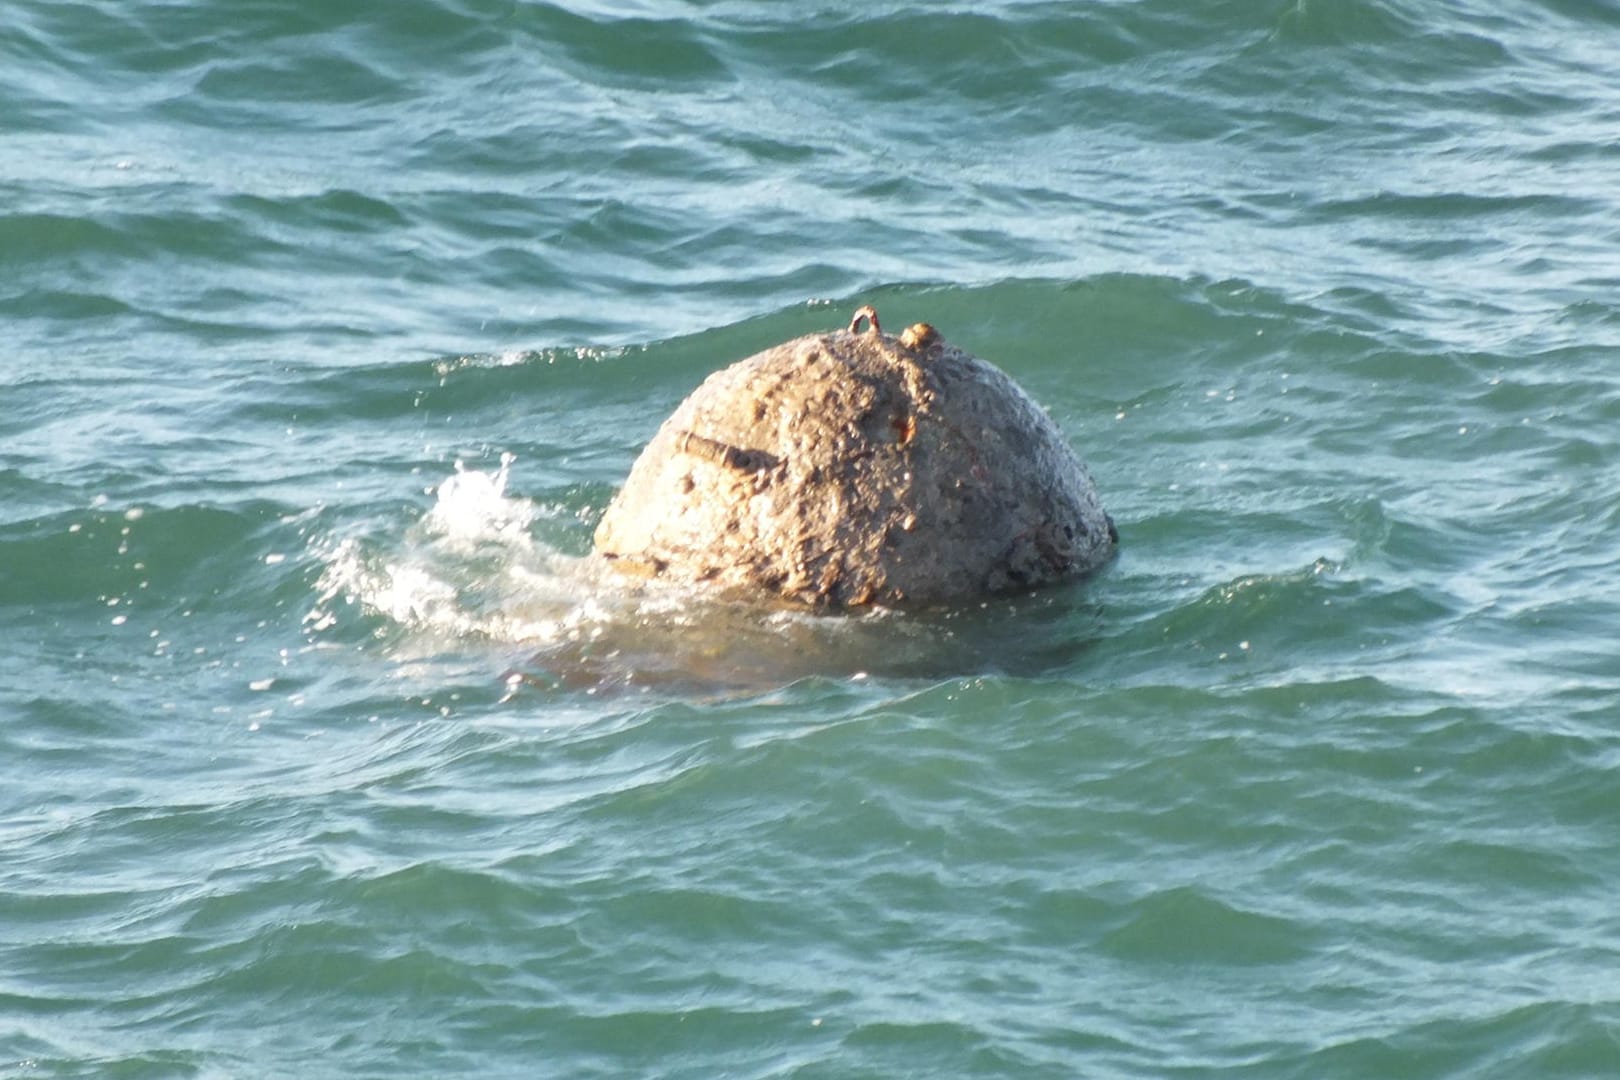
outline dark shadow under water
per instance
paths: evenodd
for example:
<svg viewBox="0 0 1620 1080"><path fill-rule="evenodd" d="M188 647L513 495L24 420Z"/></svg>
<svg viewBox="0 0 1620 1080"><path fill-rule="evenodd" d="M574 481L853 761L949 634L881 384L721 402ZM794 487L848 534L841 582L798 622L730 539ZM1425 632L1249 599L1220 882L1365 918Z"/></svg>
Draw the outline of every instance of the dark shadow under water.
<svg viewBox="0 0 1620 1080"><path fill-rule="evenodd" d="M586 638L569 638L538 650L523 678L561 688L626 691L641 687L709 693L763 691L808 678L940 679L993 674L1035 677L1068 667L1096 636L1097 616L1076 584L1029 594L999 597L968 606L919 610L873 609L855 613L786 608L772 602L718 598L685 592L679 601L624 607L619 618L604 619Z"/></svg>

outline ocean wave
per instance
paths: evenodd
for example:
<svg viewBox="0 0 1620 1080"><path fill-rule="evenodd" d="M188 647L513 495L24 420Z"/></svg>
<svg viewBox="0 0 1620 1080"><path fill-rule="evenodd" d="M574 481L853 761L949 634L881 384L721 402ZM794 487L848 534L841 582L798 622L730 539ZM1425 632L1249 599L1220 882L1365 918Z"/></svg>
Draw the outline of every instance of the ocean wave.
<svg viewBox="0 0 1620 1080"><path fill-rule="evenodd" d="M0 1071L47 1075L570 1075L610 1077L1603 1075L1612 1058L1617 548L1613 6L1568 0L965 4L407 0L365 11L334 4L17 0L0 26L0 309L10 334L0 389L0 951ZM956 609L829 617L610 583L590 571L591 527L655 427L705 375L784 339L837 328L868 301L891 328L920 320L1006 370L1047 408L1090 466L1123 538L1115 563L1073 587Z"/></svg>

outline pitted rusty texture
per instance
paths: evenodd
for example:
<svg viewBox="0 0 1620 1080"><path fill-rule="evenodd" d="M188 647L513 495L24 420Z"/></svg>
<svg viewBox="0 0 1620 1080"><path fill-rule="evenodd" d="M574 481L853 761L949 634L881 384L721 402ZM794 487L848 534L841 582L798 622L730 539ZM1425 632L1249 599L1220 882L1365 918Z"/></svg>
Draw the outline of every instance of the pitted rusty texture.
<svg viewBox="0 0 1620 1080"><path fill-rule="evenodd" d="M919 322L896 337L881 333L875 310L858 310L849 330L794 339L714 373L680 405L646 447L595 532L597 554L622 571L738 591L771 594L814 606L847 607L955 602L1073 577L1099 566L1112 555L1117 540L1088 474L1052 420L999 369L948 344L933 327Z"/></svg>

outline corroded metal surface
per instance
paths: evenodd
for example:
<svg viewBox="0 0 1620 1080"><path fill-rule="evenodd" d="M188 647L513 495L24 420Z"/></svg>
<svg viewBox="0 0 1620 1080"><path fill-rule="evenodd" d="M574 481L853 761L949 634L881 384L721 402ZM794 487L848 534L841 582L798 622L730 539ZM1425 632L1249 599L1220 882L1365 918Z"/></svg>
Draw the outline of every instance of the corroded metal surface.
<svg viewBox="0 0 1620 1080"><path fill-rule="evenodd" d="M950 602L1034 586L1084 573L1110 558L1117 540L1087 472L1051 419L1000 370L946 343L932 327L918 323L896 337L881 333L875 310L858 310L849 330L791 340L713 374L677 408L646 447L595 532L597 554L622 572L770 594L817 606Z"/></svg>

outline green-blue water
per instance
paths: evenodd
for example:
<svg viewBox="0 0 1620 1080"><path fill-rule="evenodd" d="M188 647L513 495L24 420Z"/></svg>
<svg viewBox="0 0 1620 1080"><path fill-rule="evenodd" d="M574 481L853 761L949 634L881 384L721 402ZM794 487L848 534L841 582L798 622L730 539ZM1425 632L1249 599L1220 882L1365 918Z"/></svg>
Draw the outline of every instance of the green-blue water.
<svg viewBox="0 0 1620 1080"><path fill-rule="evenodd" d="M0 29L0 1075L30 1077L1595 1078L1620 1075L1620 11L1612 0L1297 0L981 3L415 0L360 6L301 0L9 0ZM821 618L626 595L581 566L593 523L656 425L707 373L785 337L839 325L868 301L896 328L919 318L1005 369L1050 410L1089 464L1123 537L1118 562L1078 586L950 613Z"/></svg>

